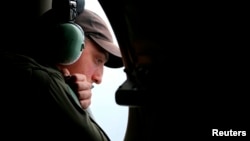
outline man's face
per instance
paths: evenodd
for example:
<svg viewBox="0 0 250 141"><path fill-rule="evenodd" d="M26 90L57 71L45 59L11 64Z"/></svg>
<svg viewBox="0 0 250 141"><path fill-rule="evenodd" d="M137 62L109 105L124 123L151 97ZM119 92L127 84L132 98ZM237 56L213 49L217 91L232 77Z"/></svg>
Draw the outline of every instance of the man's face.
<svg viewBox="0 0 250 141"><path fill-rule="evenodd" d="M99 84L103 81L102 80L104 65L107 62L108 58L108 53L91 40L87 39L85 41L85 46L82 53L80 58L74 63L73 64L66 66L62 66L65 67L69 70L70 74L77 73L78 73L86 75L88 82Z"/></svg>

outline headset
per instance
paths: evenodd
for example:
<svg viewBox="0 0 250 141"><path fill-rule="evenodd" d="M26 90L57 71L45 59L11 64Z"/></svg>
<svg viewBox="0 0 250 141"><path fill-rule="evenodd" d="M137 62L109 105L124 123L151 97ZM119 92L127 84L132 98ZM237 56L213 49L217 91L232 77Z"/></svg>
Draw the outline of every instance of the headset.
<svg viewBox="0 0 250 141"><path fill-rule="evenodd" d="M76 17L84 11L85 1L83 0L52 0L52 8L43 14L42 16L40 25L42 26L40 33L42 37L42 46L43 50L46 55L44 59L49 59L54 62L64 65L69 65L77 61L81 55L83 51L84 47L84 32L81 27L77 24L75 22Z"/></svg>

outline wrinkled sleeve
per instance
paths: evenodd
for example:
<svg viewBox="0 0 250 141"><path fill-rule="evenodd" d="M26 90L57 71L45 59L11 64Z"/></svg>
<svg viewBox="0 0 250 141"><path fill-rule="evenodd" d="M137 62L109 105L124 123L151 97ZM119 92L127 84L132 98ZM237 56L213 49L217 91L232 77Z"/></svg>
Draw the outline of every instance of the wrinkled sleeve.
<svg viewBox="0 0 250 141"><path fill-rule="evenodd" d="M52 128L50 129L56 130L56 134L62 138L64 137L69 137L72 139L78 139L90 141L108 141L109 139L105 132L101 129L99 125L90 117L88 112L82 109L80 105L76 95L65 82L62 76L58 73L51 73L45 72L41 70L35 70L32 75L34 87L38 87L37 89L41 94L43 99L45 100L44 103L47 106L41 106L39 107L41 114L45 114L45 124L51 124L47 126Z"/></svg>

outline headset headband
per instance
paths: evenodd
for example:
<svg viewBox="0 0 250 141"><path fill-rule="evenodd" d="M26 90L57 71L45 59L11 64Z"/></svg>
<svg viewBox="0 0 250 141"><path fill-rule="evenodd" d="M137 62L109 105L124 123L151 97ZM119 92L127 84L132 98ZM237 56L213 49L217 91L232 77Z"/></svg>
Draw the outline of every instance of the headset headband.
<svg viewBox="0 0 250 141"><path fill-rule="evenodd" d="M82 13L84 9L85 4L85 0L53 0L52 3L52 8L57 14L55 15L62 15L58 18L60 18L60 22L63 22L74 21L78 15Z"/></svg>

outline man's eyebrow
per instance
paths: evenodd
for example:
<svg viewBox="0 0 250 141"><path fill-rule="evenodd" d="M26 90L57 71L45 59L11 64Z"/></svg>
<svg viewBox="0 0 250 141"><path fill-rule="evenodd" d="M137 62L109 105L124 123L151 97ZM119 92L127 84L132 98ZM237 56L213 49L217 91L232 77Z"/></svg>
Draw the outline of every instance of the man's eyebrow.
<svg viewBox="0 0 250 141"><path fill-rule="evenodd" d="M107 62L109 58L109 55L110 53L100 46L98 44L98 47L101 53L103 53L105 57L105 61Z"/></svg>

